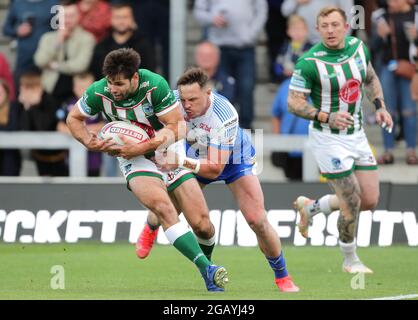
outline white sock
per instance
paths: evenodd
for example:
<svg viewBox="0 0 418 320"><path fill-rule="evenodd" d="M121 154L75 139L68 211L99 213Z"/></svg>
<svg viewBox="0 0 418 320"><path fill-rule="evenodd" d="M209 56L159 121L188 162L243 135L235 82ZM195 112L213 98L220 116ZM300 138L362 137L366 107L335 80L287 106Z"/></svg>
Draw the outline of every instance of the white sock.
<svg viewBox="0 0 418 320"><path fill-rule="evenodd" d="M179 222L175 224L166 229L165 234L170 243L173 244L177 239L185 234L190 231L187 225L188 224L186 224L182 222Z"/></svg>
<svg viewBox="0 0 418 320"><path fill-rule="evenodd" d="M197 236L196 237L197 240L199 244L201 244L207 246L211 246L215 244L216 234L215 234L209 239L203 239Z"/></svg>
<svg viewBox="0 0 418 320"><path fill-rule="evenodd" d="M331 213L333 211L331 207L330 202L331 194L330 196L329 194L322 197L318 200L319 202L320 212L322 212L327 215Z"/></svg>
<svg viewBox="0 0 418 320"><path fill-rule="evenodd" d="M349 243L345 243L340 240L339 241L339 245L342 253L343 253L345 261L346 260L351 261L355 261L360 260L357 255L356 252L356 239L354 239L353 242Z"/></svg>
<svg viewBox="0 0 418 320"><path fill-rule="evenodd" d="M327 215L331 213L332 211L330 203L330 199L331 195L328 194L315 201L308 205L308 212L311 217L321 212Z"/></svg>

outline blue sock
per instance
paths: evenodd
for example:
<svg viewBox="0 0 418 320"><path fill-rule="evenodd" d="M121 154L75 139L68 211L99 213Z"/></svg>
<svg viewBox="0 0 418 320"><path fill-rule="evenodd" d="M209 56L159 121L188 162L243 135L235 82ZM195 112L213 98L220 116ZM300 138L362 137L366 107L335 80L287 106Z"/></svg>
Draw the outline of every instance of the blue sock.
<svg viewBox="0 0 418 320"><path fill-rule="evenodd" d="M266 258L268 261L275 274L275 278L283 278L289 275L286 269L286 265L285 260L283 254L283 252L281 252L281 253L278 257L274 258L270 258L266 257Z"/></svg>

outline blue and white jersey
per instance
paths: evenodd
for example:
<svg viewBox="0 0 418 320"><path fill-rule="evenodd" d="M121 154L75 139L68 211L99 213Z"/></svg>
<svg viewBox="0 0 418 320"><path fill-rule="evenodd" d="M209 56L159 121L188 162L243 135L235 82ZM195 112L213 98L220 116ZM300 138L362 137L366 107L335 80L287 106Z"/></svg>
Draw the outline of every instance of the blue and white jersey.
<svg viewBox="0 0 418 320"><path fill-rule="evenodd" d="M210 98L211 103L210 106L204 115L190 120L184 110L183 111L187 125L188 132L186 142L187 156L193 158L206 157L209 146L220 150L227 150L232 151L223 173L227 173L233 165L235 171L239 165L253 166L255 159L255 151L252 145L250 135L240 128L238 114L234 107L226 98L219 94L212 92ZM178 90L173 91L177 99L180 101Z"/></svg>

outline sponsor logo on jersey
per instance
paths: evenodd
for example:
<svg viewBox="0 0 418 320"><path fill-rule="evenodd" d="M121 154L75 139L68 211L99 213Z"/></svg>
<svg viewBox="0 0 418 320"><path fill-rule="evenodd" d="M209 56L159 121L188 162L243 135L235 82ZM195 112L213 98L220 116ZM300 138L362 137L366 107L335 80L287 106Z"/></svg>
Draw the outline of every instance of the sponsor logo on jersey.
<svg viewBox="0 0 418 320"><path fill-rule="evenodd" d="M359 41L358 40L357 38L354 38L350 40L348 44L351 46Z"/></svg>
<svg viewBox="0 0 418 320"><path fill-rule="evenodd" d="M340 90L339 93L339 98L346 103L351 104L357 102L358 98L360 97L361 91L361 83L356 79L349 79Z"/></svg>
<svg viewBox="0 0 418 320"><path fill-rule="evenodd" d="M290 84L295 86L302 87L304 88L306 84L305 80L301 74L301 70L299 69L297 70L295 70L293 74L291 79L291 83Z"/></svg>
<svg viewBox="0 0 418 320"><path fill-rule="evenodd" d="M90 114L92 112L91 107L89 107L87 103L87 99L88 97L86 93L82 96L84 97L80 100L80 104L83 110L88 114Z"/></svg>
<svg viewBox="0 0 418 320"><path fill-rule="evenodd" d="M341 160L338 158L332 158L331 162L332 162L333 169L336 170L341 170L342 168Z"/></svg>
<svg viewBox="0 0 418 320"><path fill-rule="evenodd" d="M339 72L335 73L329 74L324 74L321 76L325 79L331 79L341 75L341 73Z"/></svg>
<svg viewBox="0 0 418 320"><path fill-rule="evenodd" d="M154 114L153 107L147 102L145 102L145 103L141 105L143 111L146 116L152 116Z"/></svg>
<svg viewBox="0 0 418 320"><path fill-rule="evenodd" d="M239 119L236 118L232 119L232 120L225 124L224 123L225 128L227 128L236 124L238 120Z"/></svg>
<svg viewBox="0 0 418 320"><path fill-rule="evenodd" d="M211 130L211 126L210 128L207 124L203 123L201 123L199 124L199 128L200 128L208 132L212 131Z"/></svg>
<svg viewBox="0 0 418 320"><path fill-rule="evenodd" d="M149 85L149 81L145 81L147 82L143 82L141 83L139 88L141 89L142 88L150 86Z"/></svg>
<svg viewBox="0 0 418 320"><path fill-rule="evenodd" d="M135 100L131 99L127 100L129 101L123 103L122 106L125 107L129 107L135 104L136 102Z"/></svg>
<svg viewBox="0 0 418 320"><path fill-rule="evenodd" d="M124 175L125 175L129 174L132 168L132 164L127 164L129 165L124 166Z"/></svg>
<svg viewBox="0 0 418 320"><path fill-rule="evenodd" d="M362 60L361 57L359 57L359 56L355 58L355 62L357 66L360 71L363 70L364 70L364 65Z"/></svg>
<svg viewBox="0 0 418 320"><path fill-rule="evenodd" d="M338 61L336 62L340 62L349 58L349 56L348 55L344 55L342 56L336 60Z"/></svg>
<svg viewBox="0 0 418 320"><path fill-rule="evenodd" d="M170 90L167 95L162 99L162 102L164 102L172 96L172 92Z"/></svg>
<svg viewBox="0 0 418 320"><path fill-rule="evenodd" d="M322 57L327 55L327 52L325 51L317 51L319 52L315 52L312 54L316 57Z"/></svg>

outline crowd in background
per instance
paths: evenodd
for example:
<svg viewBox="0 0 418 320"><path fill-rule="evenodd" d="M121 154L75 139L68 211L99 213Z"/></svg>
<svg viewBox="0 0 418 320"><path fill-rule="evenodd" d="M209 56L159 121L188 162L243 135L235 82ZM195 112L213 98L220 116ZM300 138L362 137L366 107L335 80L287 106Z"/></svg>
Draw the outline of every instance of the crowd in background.
<svg viewBox="0 0 418 320"><path fill-rule="evenodd" d="M254 95L257 76L257 46L264 30L266 38L269 83L273 83L277 91L272 107L272 132L279 134L296 134L307 135L309 122L287 112L287 98L289 82L297 59L320 40L315 30L316 15L322 7L329 5L339 6L345 10L351 23L354 18L353 5L362 5L365 10L365 29L360 31L351 25L350 34L361 36L371 50L373 63L382 83L386 103L397 125L392 133L382 131L385 152L378 157L379 164L388 165L394 163L395 141L406 140L406 162L410 165L418 164L416 153L418 81L414 60L418 43L418 10L414 1L406 0L359 1L347 0L240 0L238 7L236 1L214 0L189 0L190 16L202 27L202 40L195 46L194 63L204 69L211 79L213 89L226 96L239 111L241 127L252 130L255 112ZM55 131L68 133L65 123L66 116L87 87L102 77L102 64L107 53L121 47L132 47L141 54L141 66L169 78L169 18L170 0L81 0L77 1L39 0L11 0L2 29L5 36L16 41L16 64L12 71L4 54L0 53L0 131ZM36 164L39 176L68 176L68 152L64 150L31 150L30 155ZM115 159L106 155L90 152L88 156L88 176L117 176L118 171ZM272 163L283 168L288 179L301 179L302 155L298 153L273 153ZM0 175L15 176L20 174L22 159L20 150L0 150ZM89 130L99 131L104 119L97 117L88 122ZM50 10L56 5L64 6L63 19L55 21L58 13ZM409 73L397 74L395 64L404 66Z"/></svg>

